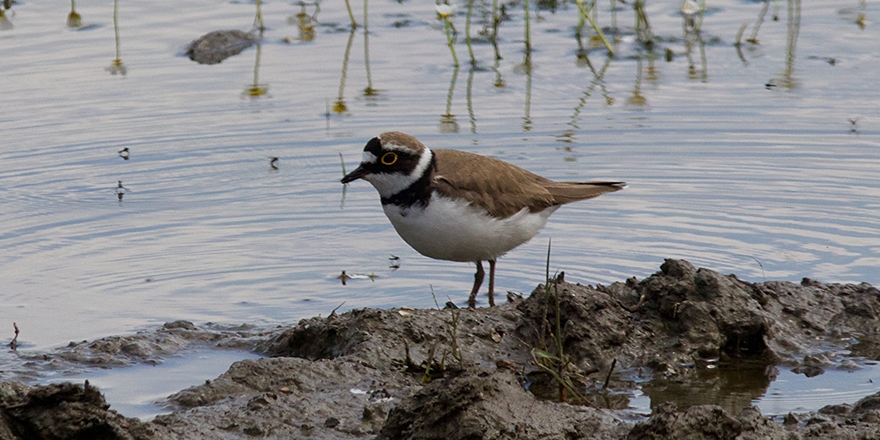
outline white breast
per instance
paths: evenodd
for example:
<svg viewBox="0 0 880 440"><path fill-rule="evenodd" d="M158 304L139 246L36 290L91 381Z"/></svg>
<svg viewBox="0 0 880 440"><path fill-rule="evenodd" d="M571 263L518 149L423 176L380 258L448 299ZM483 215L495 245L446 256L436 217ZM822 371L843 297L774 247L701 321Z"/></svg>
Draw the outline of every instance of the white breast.
<svg viewBox="0 0 880 440"><path fill-rule="evenodd" d="M423 255L437 259L468 262L495 259L512 249L528 241L538 233L558 206L552 206L533 214L526 208L511 216L503 219L494 218L481 208L474 206L463 200L444 197L434 192L427 207L418 207L403 208L390 204L384 206L384 211L398 233L410 246Z"/></svg>

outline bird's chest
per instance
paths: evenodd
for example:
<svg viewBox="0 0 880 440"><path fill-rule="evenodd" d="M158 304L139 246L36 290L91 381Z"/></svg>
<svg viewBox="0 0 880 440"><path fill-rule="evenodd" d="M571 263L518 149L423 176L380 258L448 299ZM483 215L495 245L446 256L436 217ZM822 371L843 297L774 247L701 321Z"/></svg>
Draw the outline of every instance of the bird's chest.
<svg viewBox="0 0 880 440"><path fill-rule="evenodd" d="M410 206L403 206L388 204L383 206L385 213L401 238L421 254L433 258L457 261L469 261L493 259L533 237L547 220L545 215L531 214L526 210L507 218L499 219L491 216L483 209L473 205L464 200L444 197L434 193L426 205L415 204Z"/></svg>

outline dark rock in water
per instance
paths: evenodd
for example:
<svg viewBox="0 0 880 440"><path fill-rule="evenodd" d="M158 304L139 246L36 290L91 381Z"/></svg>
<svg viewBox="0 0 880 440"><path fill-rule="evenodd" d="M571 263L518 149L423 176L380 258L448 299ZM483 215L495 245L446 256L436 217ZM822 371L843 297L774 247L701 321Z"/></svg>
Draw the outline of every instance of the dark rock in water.
<svg viewBox="0 0 880 440"><path fill-rule="evenodd" d="M2 384L2 399L0 399L0 439L79 439L135 440L152 438L153 432L147 425L136 419L126 418L111 410L100 392L86 381L84 386L71 383L55 384L30 388L23 386L14 386L8 382Z"/></svg>
<svg viewBox="0 0 880 440"><path fill-rule="evenodd" d="M235 55L250 47L258 42L258 38L254 34L236 30L223 30L210 32L190 43L185 53L193 60L201 64L216 64L231 56Z"/></svg>

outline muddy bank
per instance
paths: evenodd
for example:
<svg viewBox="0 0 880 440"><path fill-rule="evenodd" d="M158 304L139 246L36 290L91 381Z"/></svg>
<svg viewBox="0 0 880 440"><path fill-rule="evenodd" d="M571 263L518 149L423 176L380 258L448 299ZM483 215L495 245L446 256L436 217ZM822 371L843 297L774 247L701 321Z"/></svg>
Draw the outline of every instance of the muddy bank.
<svg viewBox="0 0 880 440"><path fill-rule="evenodd" d="M71 391L2 383L0 438L77 438L77 429L101 429L106 438L306 438L331 439L368 438L472 439L483 438L635 439L682 438L869 438L880 431L880 394L866 397L854 405L830 405L815 413L791 414L773 422L748 405L751 397L721 406L706 404L680 408L670 403L657 405L647 420L625 412L625 391L636 387L628 378L638 374L686 387L689 380L701 380L701 372L756 364L771 382L774 364L801 368L804 374L820 374L824 368L857 367L842 351L877 360L876 339L880 325L880 291L869 285L822 284L816 281L749 283L677 260L666 260L659 272L645 279L591 287L566 282L561 278L538 288L527 298L509 294L509 302L495 308L426 310L355 310L344 314L304 320L289 328L221 336L219 344L247 345L272 357L238 362L216 380L175 393L167 402L178 410L146 423L118 416L91 387L68 385L91 397L74 402L92 412L72 412ZM47 363L58 358L96 360L112 365L114 360L153 359L166 349L161 340L184 341L218 337L187 323L176 322L157 332L164 337L116 338L79 344L45 356ZM77 419L106 420L106 426Z"/></svg>

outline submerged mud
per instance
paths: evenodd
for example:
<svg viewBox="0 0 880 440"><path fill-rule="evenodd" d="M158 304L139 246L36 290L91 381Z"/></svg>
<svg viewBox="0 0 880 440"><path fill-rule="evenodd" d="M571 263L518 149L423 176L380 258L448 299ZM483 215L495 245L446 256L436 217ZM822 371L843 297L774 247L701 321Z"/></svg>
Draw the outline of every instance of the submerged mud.
<svg viewBox="0 0 880 440"><path fill-rule="evenodd" d="M656 274L640 281L635 278L608 286L586 286L565 282L562 276L538 288L526 299L510 293L508 303L494 308L470 309L385 310L365 309L304 320L291 327L267 332L218 333L183 322L170 324L154 334L81 343L44 356L47 363L61 359L110 365L154 361L171 348L194 340L226 346L246 346L272 357L237 362L218 378L174 394L166 402L177 410L147 422L124 418L109 408L94 387L69 384L34 387L5 381L0 388L0 438L90 438L92 432L101 432L101 438L148 438L489 439L522 438L574 439L753 438L870 438L880 433L880 392L853 405L831 405L813 413L790 414L779 420L771 420L749 405L750 397L716 406L712 402L681 408L672 403L654 403L653 414L640 420L623 410L627 400L613 404L615 393L636 387L626 376L647 375L669 386L702 380L707 370L748 368L766 371L769 385L775 364L794 367L806 374L821 374L822 369L853 363L840 353L850 351L874 360L880 319L880 291L867 284L823 284L815 281L750 283L678 260L667 260Z"/></svg>

